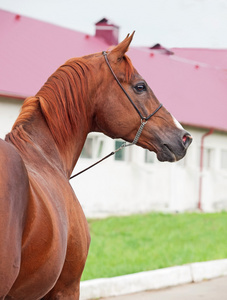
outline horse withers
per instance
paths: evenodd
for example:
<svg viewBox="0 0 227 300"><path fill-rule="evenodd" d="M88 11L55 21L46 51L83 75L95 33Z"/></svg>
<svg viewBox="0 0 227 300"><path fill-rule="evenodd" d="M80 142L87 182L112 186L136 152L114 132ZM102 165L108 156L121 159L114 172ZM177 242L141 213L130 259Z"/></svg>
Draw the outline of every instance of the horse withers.
<svg viewBox="0 0 227 300"><path fill-rule="evenodd" d="M183 158L191 141L191 137L158 101L144 79L136 71L126 53L133 37L132 34L110 51L71 59L57 69L36 95L25 100L20 113L5 141L0 140L0 168L1 172L0 191L0 242L0 299L34 300L43 299L79 299L79 285L89 248L90 238L87 222L81 207L69 183L69 178L79 157L88 133L93 131L102 132L112 138L121 138L130 143L133 142L146 149L156 152L160 161L176 161Z"/></svg>

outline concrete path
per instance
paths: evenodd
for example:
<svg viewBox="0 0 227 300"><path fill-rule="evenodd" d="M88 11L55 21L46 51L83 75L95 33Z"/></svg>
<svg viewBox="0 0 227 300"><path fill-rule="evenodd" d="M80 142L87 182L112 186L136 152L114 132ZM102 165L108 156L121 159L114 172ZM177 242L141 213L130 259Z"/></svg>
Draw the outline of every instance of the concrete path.
<svg viewBox="0 0 227 300"><path fill-rule="evenodd" d="M105 300L227 300L227 276L217 278L210 280L204 281L197 283L192 283L164 289L160 290L143 292L127 295L114 297L104 298L99 298Z"/></svg>
<svg viewBox="0 0 227 300"><path fill-rule="evenodd" d="M109 278L102 278L81 282L81 293L80 300L96 299L121 300L131 300L150 299L167 300L172 299L177 300L191 300L204 299L209 300L213 299L218 300L227 300L227 259L222 259L213 261L193 263L181 266L176 266L157 270L149 271ZM173 292L173 298L169 297ZM127 297L120 295L127 295L131 295ZM198 294L198 298L197 298L193 296ZM151 291L148 293L144 291ZM217 297L217 292L219 293Z"/></svg>

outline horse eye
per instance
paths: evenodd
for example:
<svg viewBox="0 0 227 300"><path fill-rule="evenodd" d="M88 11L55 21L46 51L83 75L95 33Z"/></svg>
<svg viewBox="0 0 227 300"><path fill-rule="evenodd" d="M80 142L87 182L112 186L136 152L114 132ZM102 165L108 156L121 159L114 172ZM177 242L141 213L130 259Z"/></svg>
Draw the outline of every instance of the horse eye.
<svg viewBox="0 0 227 300"><path fill-rule="evenodd" d="M135 92L141 93L147 90L146 87L147 86L143 83L139 83L133 88L137 91Z"/></svg>

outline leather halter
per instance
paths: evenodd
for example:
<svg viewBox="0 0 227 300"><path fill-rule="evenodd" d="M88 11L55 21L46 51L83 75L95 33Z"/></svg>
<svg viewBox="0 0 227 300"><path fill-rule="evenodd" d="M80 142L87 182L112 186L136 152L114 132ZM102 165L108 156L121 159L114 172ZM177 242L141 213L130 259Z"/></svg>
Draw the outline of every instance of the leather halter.
<svg viewBox="0 0 227 300"><path fill-rule="evenodd" d="M106 62L112 74L120 87L139 115L141 119L141 124L132 143L129 143L123 142L121 146L117 149L106 156L100 160L88 167L72 176L69 178L71 179L79 175L84 172L93 167L104 160L113 155L117 152L126 147L129 146L135 145L137 143L142 132L144 127L149 119L162 107L162 104L160 104L158 108L152 113L149 116L145 117L142 115L140 111L137 107L124 88L121 84L119 80L115 74L111 66L107 57L107 53L108 52L104 51L102 53L104 56Z"/></svg>
<svg viewBox="0 0 227 300"><path fill-rule="evenodd" d="M129 144L123 143L119 150L123 148L124 147L136 144L138 141L143 129L147 122L162 106L162 104L160 104L158 108L152 113L146 117L143 116L138 108L133 101L124 88L117 77L112 68L107 57L107 53L108 52L104 51L102 53L104 56L106 62L112 74L120 87L124 93L127 97L130 102L139 115L141 119L141 124L133 141L133 142Z"/></svg>
<svg viewBox="0 0 227 300"><path fill-rule="evenodd" d="M102 53L104 56L106 62L111 72L118 84L133 106L135 110L136 110L139 115L141 119L141 124L143 120L146 121L148 121L162 106L162 104L160 104L158 108L152 113L149 116L145 117L143 116L135 104L126 91L120 82L113 70L111 66L107 57L107 53L108 52L104 51Z"/></svg>

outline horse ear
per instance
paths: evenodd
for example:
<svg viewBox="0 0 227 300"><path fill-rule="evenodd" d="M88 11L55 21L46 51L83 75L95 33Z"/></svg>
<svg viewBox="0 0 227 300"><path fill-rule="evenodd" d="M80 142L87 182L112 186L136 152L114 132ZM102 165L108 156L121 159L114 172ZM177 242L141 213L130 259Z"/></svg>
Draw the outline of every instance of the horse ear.
<svg viewBox="0 0 227 300"><path fill-rule="evenodd" d="M131 34L132 35L128 34L125 39L110 51L108 55L108 58L112 61L116 62L121 60L126 52L127 52L130 44L133 38L135 31Z"/></svg>

